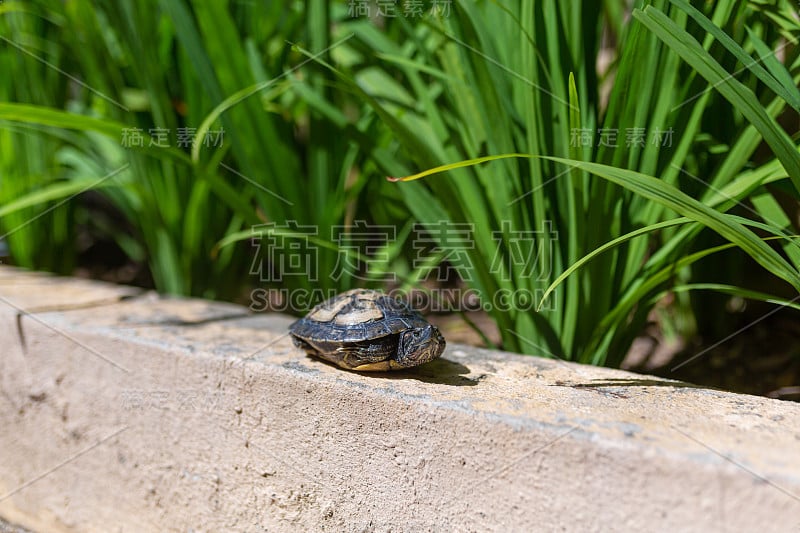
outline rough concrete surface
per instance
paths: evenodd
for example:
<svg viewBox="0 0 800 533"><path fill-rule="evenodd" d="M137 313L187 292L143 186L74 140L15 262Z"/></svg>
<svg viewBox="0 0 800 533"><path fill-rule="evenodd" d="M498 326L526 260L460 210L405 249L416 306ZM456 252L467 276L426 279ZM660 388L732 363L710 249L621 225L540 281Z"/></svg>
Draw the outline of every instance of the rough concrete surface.
<svg viewBox="0 0 800 533"><path fill-rule="evenodd" d="M303 355L284 334L292 318L276 315L249 315L242 307L189 299L166 299L127 288L0 269L0 516L7 522L39 532L240 531L800 531L800 405L705 389L651 377L457 345L448 347L441 360L406 372L370 375L348 372Z"/></svg>

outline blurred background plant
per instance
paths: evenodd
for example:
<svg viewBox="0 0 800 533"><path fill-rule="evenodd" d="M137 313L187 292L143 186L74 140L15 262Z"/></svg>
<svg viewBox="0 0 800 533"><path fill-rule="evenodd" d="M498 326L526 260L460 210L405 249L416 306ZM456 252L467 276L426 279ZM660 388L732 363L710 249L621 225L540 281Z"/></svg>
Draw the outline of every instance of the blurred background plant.
<svg viewBox="0 0 800 533"><path fill-rule="evenodd" d="M0 3L0 147L0 234L12 264L64 273L116 269L115 280L155 286L160 292L242 300L261 282L289 289L336 291L358 285L383 286L392 275L403 288L440 286L452 281L480 293L505 349L605 365L618 365L650 320L678 336L722 336L736 324L734 308L745 300L794 307L800 283L800 249L797 244L799 161L797 146L800 63L797 6L787 0L750 2L720 0L697 11L681 0L593 1L315 2L89 1ZM412 183L388 183L384 176L403 176L440 165L508 152L560 158L511 158L456 169ZM512 295L510 306L497 305L497 294ZM358 232L360 221L386 232ZM298 254L311 262L299 269L291 261ZM454 238L453 228L467 231L469 239ZM430 243L420 261L418 240ZM342 260L359 266L342 270Z"/></svg>

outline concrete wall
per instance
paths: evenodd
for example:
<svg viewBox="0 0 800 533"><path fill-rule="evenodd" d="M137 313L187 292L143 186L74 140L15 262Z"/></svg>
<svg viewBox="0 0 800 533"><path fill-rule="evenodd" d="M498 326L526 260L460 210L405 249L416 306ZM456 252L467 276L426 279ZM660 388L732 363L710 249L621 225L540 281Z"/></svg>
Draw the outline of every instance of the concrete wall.
<svg viewBox="0 0 800 533"><path fill-rule="evenodd" d="M629 373L451 344L440 361L403 373L368 375L347 372L308 357L293 347L285 332L291 318L277 315L252 316L238 306L185 299L164 299L133 289L0 269L0 518L35 531L642 531L800 531L800 404L703 389Z"/></svg>

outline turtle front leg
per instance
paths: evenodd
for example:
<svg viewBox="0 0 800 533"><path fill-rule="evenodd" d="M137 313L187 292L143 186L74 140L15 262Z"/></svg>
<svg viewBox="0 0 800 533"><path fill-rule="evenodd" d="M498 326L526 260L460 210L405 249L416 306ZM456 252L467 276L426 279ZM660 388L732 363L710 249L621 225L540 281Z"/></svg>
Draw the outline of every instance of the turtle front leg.
<svg viewBox="0 0 800 533"><path fill-rule="evenodd" d="M339 347L336 351L339 356L341 361L349 368L356 369L361 366L388 360L396 353L396 346L386 343L374 343L366 344L361 344Z"/></svg>

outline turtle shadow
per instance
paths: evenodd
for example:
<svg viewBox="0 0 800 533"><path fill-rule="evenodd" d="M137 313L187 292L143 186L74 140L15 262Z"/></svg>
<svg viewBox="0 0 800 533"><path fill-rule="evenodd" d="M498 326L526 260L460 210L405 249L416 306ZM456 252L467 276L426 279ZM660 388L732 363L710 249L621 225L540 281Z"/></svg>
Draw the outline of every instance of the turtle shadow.
<svg viewBox="0 0 800 533"><path fill-rule="evenodd" d="M367 375L388 379L415 380L427 383L441 384L451 386L477 386L482 378L470 378L466 376L472 371L463 364L441 357L419 366L403 370L399 370L388 372L361 373Z"/></svg>

